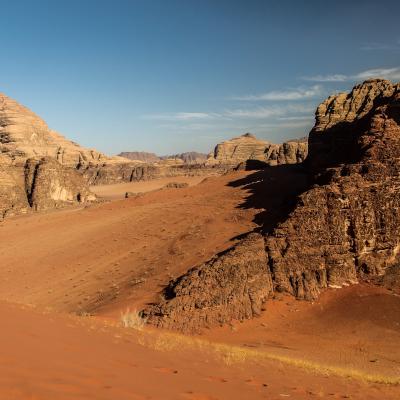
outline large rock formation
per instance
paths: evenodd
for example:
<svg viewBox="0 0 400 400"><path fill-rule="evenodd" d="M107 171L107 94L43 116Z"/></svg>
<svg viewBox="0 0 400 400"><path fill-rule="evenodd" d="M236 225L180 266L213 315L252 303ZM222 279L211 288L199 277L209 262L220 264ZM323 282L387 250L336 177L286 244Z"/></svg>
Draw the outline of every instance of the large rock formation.
<svg viewBox="0 0 400 400"><path fill-rule="evenodd" d="M312 183L298 198L291 212L279 217L275 226L271 226L268 213L262 225L262 235L247 237L240 244L214 259L189 271L185 276L174 281L166 288L163 301L144 310L151 323L159 326L184 330L198 331L205 327L256 316L262 303L275 292L286 292L300 299L314 299L326 288L354 284L362 280L371 280L397 290L400 286L399 252L400 248L400 86L384 80L369 80L355 87L350 94L340 94L330 98L318 107L315 126L309 136L309 155L306 161ZM243 268L248 260L251 270L249 274Z"/></svg>
<svg viewBox="0 0 400 400"><path fill-rule="evenodd" d="M93 162L98 163L110 160L103 154L91 149L84 148L73 142L68 140L56 132L50 129L44 121L30 110L17 102L0 93L0 153L3 161L8 158L8 162L17 165L23 164L28 158L47 157L52 157L61 164L75 167Z"/></svg>
<svg viewBox="0 0 400 400"><path fill-rule="evenodd" d="M307 138L289 141L279 145L271 143L267 141L257 139L254 135L247 133L241 136L221 143L216 146L213 153L210 153L207 160L207 164L221 164L225 165L236 166L241 163L250 160L260 161L268 165L272 166L284 164L293 164L302 162L306 158L308 150Z"/></svg>
<svg viewBox="0 0 400 400"><path fill-rule="evenodd" d="M4 95L0 93L0 219L14 214L27 212L31 210L42 210L87 201L94 199L94 195L90 193L87 182L79 170L94 165L103 165L105 161L117 163L117 159L111 159L103 154L91 149L86 149L68 140L50 129L44 121L30 110Z"/></svg>

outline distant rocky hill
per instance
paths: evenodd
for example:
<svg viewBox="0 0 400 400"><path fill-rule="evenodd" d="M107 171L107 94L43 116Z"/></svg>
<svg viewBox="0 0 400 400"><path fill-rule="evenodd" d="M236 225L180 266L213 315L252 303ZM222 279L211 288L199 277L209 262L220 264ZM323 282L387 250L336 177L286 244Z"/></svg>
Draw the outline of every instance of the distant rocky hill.
<svg viewBox="0 0 400 400"><path fill-rule="evenodd" d="M271 166L285 164L293 164L302 162L306 158L308 150L307 138L293 140L280 144L274 144L263 140L257 139L253 134L247 133L242 136L225 141L217 145L212 153L208 154L207 164L222 164L235 166L248 160L253 160L260 161Z"/></svg>
<svg viewBox="0 0 400 400"><path fill-rule="evenodd" d="M129 152L122 152L118 154L119 157L123 157L132 160L140 161L146 163L151 163L159 161L161 159L155 153L145 152L136 151L133 151Z"/></svg>
<svg viewBox="0 0 400 400"><path fill-rule="evenodd" d="M201 163L206 161L207 155L202 153L194 152L187 152L178 154L163 156L158 156L154 153L142 152L138 152L121 152L118 156L126 158L132 160L141 161L147 163L153 163L158 162L164 160L174 160L178 162L182 161L183 163L190 164Z"/></svg>
<svg viewBox="0 0 400 400"><path fill-rule="evenodd" d="M167 159L182 160L184 163L189 164L203 163L205 162L207 158L207 154L191 151L192 152L187 152L171 155L163 156L159 158L163 159Z"/></svg>
<svg viewBox="0 0 400 400"><path fill-rule="evenodd" d="M246 236L238 244L201 265L195 267L182 276L174 280L165 288L163 300L158 304L149 306L144 312L150 323L158 326L187 331L198 331L206 327L254 317L267 307L268 299L279 293L288 293L300 299L312 300L329 287L340 287L366 281L386 286L400 293L400 85L377 79L355 86L350 93L342 93L328 98L317 108L315 125L309 135L309 153L302 172L294 165L284 165L258 172L238 184L251 188L251 195L245 205L265 209L258 217L260 228ZM296 184L300 186L295 190L290 189ZM252 152L258 157L264 153ZM221 154L233 154L230 150ZM291 196L283 195L286 190Z"/></svg>

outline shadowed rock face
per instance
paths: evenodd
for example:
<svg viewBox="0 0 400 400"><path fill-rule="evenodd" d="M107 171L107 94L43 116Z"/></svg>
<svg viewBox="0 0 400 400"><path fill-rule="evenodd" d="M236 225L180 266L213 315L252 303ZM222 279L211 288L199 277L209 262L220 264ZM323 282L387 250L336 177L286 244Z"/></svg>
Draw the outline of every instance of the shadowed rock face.
<svg viewBox="0 0 400 400"><path fill-rule="evenodd" d="M246 237L240 244L214 259L190 271L184 276L169 284L163 301L145 310L151 324L182 330L198 331L205 327L228 322L233 319L243 319L258 315L251 307L245 307L249 299L243 293L254 293L259 304L275 291L288 293L300 299L314 300L323 289L357 283L361 280L371 280L399 290L400 210L400 86L381 80L371 80L355 87L349 95L340 94L325 101L317 110L316 124L310 134L309 143L309 155L306 163L311 184L298 197L292 208L281 208L286 212L277 218L275 227L269 224L268 207L264 222L260 221L262 236L258 240L258 252L254 248L254 244ZM259 270L249 275L232 276L232 282L222 280L220 276L230 276L229 272L246 259ZM226 295L226 287L234 284L236 278L241 281L239 290L233 290ZM262 200L258 196L252 200L255 205L260 206ZM198 282L201 276L208 277L204 284ZM258 262L253 263L256 252ZM212 315L209 319L205 318L206 313ZM265 182L269 172L265 170ZM241 249L238 257L237 246ZM235 304L234 311L230 304ZM253 196L258 194L254 189Z"/></svg>
<svg viewBox="0 0 400 400"><path fill-rule="evenodd" d="M257 139L254 135L247 133L241 136L221 143L216 146L213 153L209 154L206 164L216 164L229 165L234 167L241 163L251 160L255 160L263 162L267 165L274 166L276 165L301 163L306 158L308 150L307 139L305 138L286 142L282 144L273 144L266 141Z"/></svg>

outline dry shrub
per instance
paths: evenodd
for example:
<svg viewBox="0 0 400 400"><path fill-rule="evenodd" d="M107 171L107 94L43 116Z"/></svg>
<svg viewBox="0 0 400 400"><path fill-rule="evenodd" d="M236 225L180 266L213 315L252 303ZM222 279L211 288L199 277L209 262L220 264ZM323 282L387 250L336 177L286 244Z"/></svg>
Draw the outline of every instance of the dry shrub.
<svg viewBox="0 0 400 400"><path fill-rule="evenodd" d="M123 313L121 313L121 322L123 326L123 327L137 329L137 330L141 330L146 325L147 319L142 317L141 313L134 309L132 312L129 308Z"/></svg>

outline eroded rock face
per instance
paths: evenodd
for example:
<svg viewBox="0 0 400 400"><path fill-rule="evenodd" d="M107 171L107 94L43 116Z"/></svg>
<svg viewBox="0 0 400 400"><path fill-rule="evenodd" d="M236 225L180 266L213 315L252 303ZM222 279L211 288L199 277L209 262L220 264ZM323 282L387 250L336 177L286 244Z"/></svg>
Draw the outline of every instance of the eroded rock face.
<svg viewBox="0 0 400 400"><path fill-rule="evenodd" d="M266 141L257 139L254 135L247 133L241 136L221 143L216 146L213 153L208 156L207 164L216 164L229 165L234 167L241 163L251 160L260 161L269 165L293 164L302 162L306 158L308 150L307 138L297 140L289 141L279 145L270 143Z"/></svg>
<svg viewBox="0 0 400 400"><path fill-rule="evenodd" d="M199 327L213 326L229 322L233 319L240 320L250 318L259 314L264 303L273 290L271 276L266 260L263 236L254 232L236 246L224 254L218 256L206 263L189 271L188 274L171 283L165 290L166 297L165 301L155 306L146 313L149 318L149 322L158 326L193 332L198 331Z"/></svg>
<svg viewBox="0 0 400 400"><path fill-rule="evenodd" d="M328 104L336 104L331 109L333 115L329 116L329 110L321 114L324 105L318 109L316 125L310 135L309 157L307 163L312 184L298 198L293 210L272 229L268 225L268 212L263 226L264 238L264 257L259 256L258 273L268 272L267 276L257 276L264 281L250 279L246 274L241 277L246 291L258 293L259 287L272 288L262 292L258 301L265 301L265 293L282 292L288 293L300 299L314 299L326 288L354 284L362 280L371 280L399 290L400 265L399 261L400 239L400 87L383 80L374 80L355 87L349 96L340 95L329 99ZM227 283L218 277L235 267L234 255L237 249L233 248L220 257L218 274L213 266L217 261L213 260L193 270L170 284L161 303L147 310L150 323L175 329L197 331L205 327L253 316L244 314L238 315L229 304L243 304L243 290L230 291L229 302L220 302ZM254 258L254 248L244 239L242 243L240 258L245 262ZM207 279L203 287L199 282L199 270L206 271ZM206 313L219 316L215 319L207 320L201 316ZM194 321L190 320L190 315L195 315Z"/></svg>
<svg viewBox="0 0 400 400"><path fill-rule="evenodd" d="M5 157L9 158L14 165L22 165L28 158L47 157L51 157L57 160L62 165L74 166L85 165L92 162L96 163L103 162L110 158L101 153L91 149L84 148L73 142L68 140L48 127L44 120L39 117L34 113L14 100L0 93L0 153Z"/></svg>
<svg viewBox="0 0 400 400"><path fill-rule="evenodd" d="M28 159L25 168L25 183L26 193L29 204L33 210L42 210L61 207L66 205L86 202L95 200L95 195L89 191L86 183L82 175L74 168L62 165L50 156L39 160L35 159Z"/></svg>
<svg viewBox="0 0 400 400"><path fill-rule="evenodd" d="M22 213L26 213L30 208L24 187L23 174L23 170L21 167L20 169L0 164L0 221L6 217Z"/></svg>
<svg viewBox="0 0 400 400"><path fill-rule="evenodd" d="M45 122L30 110L4 95L0 93L0 219L9 216L34 210L41 210L95 199L94 195L89 192L88 185L83 176L78 170L94 165L102 165L105 161L112 162L116 161L94 150L84 148L68 140L49 128Z"/></svg>

